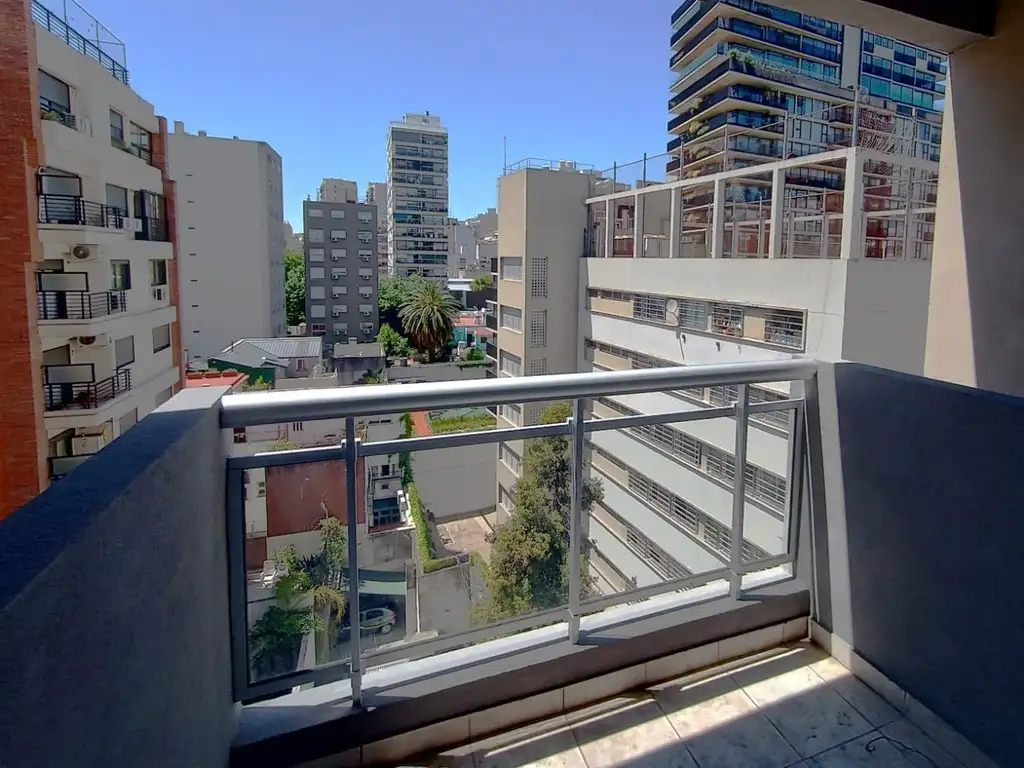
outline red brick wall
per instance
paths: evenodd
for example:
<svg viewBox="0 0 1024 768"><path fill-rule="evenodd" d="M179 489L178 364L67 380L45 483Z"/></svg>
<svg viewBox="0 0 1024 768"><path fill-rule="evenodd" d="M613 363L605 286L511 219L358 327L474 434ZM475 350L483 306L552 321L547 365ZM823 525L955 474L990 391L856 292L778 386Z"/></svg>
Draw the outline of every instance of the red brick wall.
<svg viewBox="0 0 1024 768"><path fill-rule="evenodd" d="M4 314L4 326L0 338L0 457L0 520L39 493L48 481L45 462L47 443L43 419L41 361L34 290L34 262L43 259L38 236L34 173L43 162L34 27L30 13L30 0L0 0L0 179L0 305Z"/></svg>
<svg viewBox="0 0 1024 768"><path fill-rule="evenodd" d="M180 253L176 215L176 199L175 182L168 176L167 137L167 118L158 115L159 132L152 137L153 164L161 170L163 187L162 192L165 199L165 212L168 230L173 249L173 264L168 275L170 303L177 308L178 320L172 324L171 335L173 362L178 368L180 379L173 390L176 394L184 384L187 362L183 358L183 345L181 335L180 321L182 309L179 303L179 275Z"/></svg>
<svg viewBox="0 0 1024 768"><path fill-rule="evenodd" d="M332 516L347 524L347 512L346 464L342 461L325 461L301 465L282 467L267 467L266 475L267 536L271 537L316 530L319 520L325 516L324 508ZM360 458L357 465L356 501L357 521L362 524L366 522L364 468L364 460Z"/></svg>

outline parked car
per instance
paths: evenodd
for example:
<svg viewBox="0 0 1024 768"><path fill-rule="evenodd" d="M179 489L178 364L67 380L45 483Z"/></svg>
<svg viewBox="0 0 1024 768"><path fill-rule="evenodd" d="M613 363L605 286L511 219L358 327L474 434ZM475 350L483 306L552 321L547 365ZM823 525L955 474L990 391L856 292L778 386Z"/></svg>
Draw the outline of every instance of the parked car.
<svg viewBox="0 0 1024 768"><path fill-rule="evenodd" d="M373 608L360 612L359 617L360 632L364 634L378 632L382 634L389 634L393 629L397 621L397 615L393 610L386 608ZM338 634L340 639L347 637L350 631L350 626L346 624L339 627Z"/></svg>

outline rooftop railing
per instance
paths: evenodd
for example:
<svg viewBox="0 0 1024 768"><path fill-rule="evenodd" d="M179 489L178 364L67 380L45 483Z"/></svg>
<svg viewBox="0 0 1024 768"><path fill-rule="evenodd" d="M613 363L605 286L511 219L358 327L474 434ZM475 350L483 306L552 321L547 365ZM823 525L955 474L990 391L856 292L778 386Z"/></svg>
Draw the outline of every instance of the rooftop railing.
<svg viewBox="0 0 1024 768"><path fill-rule="evenodd" d="M124 54L124 45L101 24L74 2L70 5L79 12L82 21L95 32L96 40L90 39L71 26L67 18L68 3L64 3L65 17L61 17L47 8L37 0L32 1L32 15L35 22L62 39L73 49L98 62L122 83L129 86L129 74L123 62ZM108 53L106 48L112 48L118 52L121 58L120 62Z"/></svg>

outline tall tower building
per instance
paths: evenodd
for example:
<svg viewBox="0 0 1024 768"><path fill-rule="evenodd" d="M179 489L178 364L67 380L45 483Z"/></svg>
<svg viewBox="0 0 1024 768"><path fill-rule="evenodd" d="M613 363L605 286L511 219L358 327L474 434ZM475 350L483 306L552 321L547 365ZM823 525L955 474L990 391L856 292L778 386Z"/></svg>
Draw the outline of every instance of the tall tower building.
<svg viewBox="0 0 1024 768"><path fill-rule="evenodd" d="M448 257L447 231L448 213L448 134L439 117L428 114L406 114L402 120L390 123L388 138L387 235L390 273L401 275L417 274L445 282L448 275L447 261Z"/></svg>
<svg viewBox="0 0 1024 768"><path fill-rule="evenodd" d="M190 362L199 366L240 338L284 337L286 330L283 253L286 246L283 201L282 159L267 142L188 133L178 120L169 136L169 170L176 183L181 246L182 308L183 341Z"/></svg>

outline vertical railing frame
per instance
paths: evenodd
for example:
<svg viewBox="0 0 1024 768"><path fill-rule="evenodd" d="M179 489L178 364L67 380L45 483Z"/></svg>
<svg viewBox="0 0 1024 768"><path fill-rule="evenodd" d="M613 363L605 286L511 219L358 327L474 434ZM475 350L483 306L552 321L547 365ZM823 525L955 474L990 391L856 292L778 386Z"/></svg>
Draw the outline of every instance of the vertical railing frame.
<svg viewBox="0 0 1024 768"><path fill-rule="evenodd" d="M747 445L749 394L749 384L738 384L738 399L735 405L735 415L736 431L734 453L734 468L732 510L732 526L730 542L730 591L732 599L740 599L742 595L742 551L745 508L745 476Z"/></svg>
<svg viewBox="0 0 1024 768"><path fill-rule="evenodd" d="M580 607L582 584L582 510L584 475L583 465L585 430L584 398L575 398L573 402L573 414L568 420L571 442L570 450L571 470L569 587L568 603L569 613L569 641L574 644L578 643L581 612Z"/></svg>

